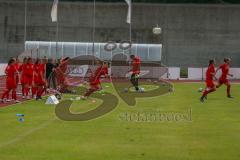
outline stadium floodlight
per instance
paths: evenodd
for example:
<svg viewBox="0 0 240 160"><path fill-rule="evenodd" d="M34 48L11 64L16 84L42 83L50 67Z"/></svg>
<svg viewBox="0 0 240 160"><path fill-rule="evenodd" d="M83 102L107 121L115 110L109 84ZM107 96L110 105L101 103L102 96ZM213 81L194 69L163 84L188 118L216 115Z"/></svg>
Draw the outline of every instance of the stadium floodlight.
<svg viewBox="0 0 240 160"><path fill-rule="evenodd" d="M157 26L153 28L153 34L157 35L161 34L162 30L160 26L159 28L158 24Z"/></svg>

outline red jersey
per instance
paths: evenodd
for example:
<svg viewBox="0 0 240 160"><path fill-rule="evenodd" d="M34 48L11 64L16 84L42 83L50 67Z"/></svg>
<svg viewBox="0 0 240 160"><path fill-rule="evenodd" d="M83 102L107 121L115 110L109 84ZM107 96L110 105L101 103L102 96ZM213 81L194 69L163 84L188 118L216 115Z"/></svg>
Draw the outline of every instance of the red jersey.
<svg viewBox="0 0 240 160"><path fill-rule="evenodd" d="M227 77L229 73L229 68L230 68L229 64L225 63L221 65L220 65L219 69L220 68L222 72L221 78L219 79L227 79Z"/></svg>
<svg viewBox="0 0 240 160"><path fill-rule="evenodd" d="M43 78L45 68L43 64L34 64L34 82L37 84L42 84L44 81L44 76Z"/></svg>
<svg viewBox="0 0 240 160"><path fill-rule="evenodd" d="M91 86L92 85L96 85L100 84L100 80L101 76L109 74L108 73L108 68L105 66L99 66L96 70L94 74L92 76L91 74L90 81Z"/></svg>
<svg viewBox="0 0 240 160"><path fill-rule="evenodd" d="M133 60L132 65L132 70L133 74L139 74L140 73L140 69L141 61L139 57L135 57Z"/></svg>
<svg viewBox="0 0 240 160"><path fill-rule="evenodd" d="M20 66L19 63L15 63L14 65L17 71L19 71Z"/></svg>
<svg viewBox="0 0 240 160"><path fill-rule="evenodd" d="M215 72L215 68L214 64L211 64L208 68L206 74L206 81L212 81L213 79L213 74L215 74L216 70Z"/></svg>
<svg viewBox="0 0 240 160"><path fill-rule="evenodd" d="M45 64L41 64L40 67L43 74L43 76L46 70L45 65Z"/></svg>
<svg viewBox="0 0 240 160"><path fill-rule="evenodd" d="M24 67L24 72L25 72L27 76L32 77L33 75L34 69L34 65L30 63L28 63L24 66L25 68Z"/></svg>
<svg viewBox="0 0 240 160"><path fill-rule="evenodd" d="M5 72L7 76L6 83L6 87L9 89L15 89L17 87L16 84L16 75L17 71L13 63L12 65L8 65L5 70Z"/></svg>
<svg viewBox="0 0 240 160"><path fill-rule="evenodd" d="M7 78L11 78L14 79L17 72L17 71L14 64L10 65L8 65L5 70L5 72L7 76Z"/></svg>
<svg viewBox="0 0 240 160"><path fill-rule="evenodd" d="M39 75L38 76L43 74L44 70L44 67L43 69L42 64L34 64L34 71L35 75Z"/></svg>
<svg viewBox="0 0 240 160"><path fill-rule="evenodd" d="M19 72L23 72L23 66L26 64L21 64L19 67Z"/></svg>

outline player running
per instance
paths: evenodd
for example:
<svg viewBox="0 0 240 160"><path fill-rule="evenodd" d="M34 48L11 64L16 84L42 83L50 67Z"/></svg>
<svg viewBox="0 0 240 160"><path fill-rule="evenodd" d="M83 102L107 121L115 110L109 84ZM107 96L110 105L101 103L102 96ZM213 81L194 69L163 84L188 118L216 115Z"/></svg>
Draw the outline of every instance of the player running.
<svg viewBox="0 0 240 160"><path fill-rule="evenodd" d="M131 76L131 80L130 80L133 85L134 86L136 91L139 91L139 85L138 87L139 83L138 83L140 71L141 62L140 58L134 55L130 55L130 59L133 61L131 63L132 67L132 71L131 69L132 74Z"/></svg>
<svg viewBox="0 0 240 160"><path fill-rule="evenodd" d="M12 91L12 99L15 100L16 103L19 103L18 99L17 101L16 88L17 88L16 79L17 71L15 67L15 62L16 62L14 58L11 58L8 63L8 65L5 70L6 76L7 76L6 81L6 90L3 94L1 98L1 100L4 104L5 100L11 91Z"/></svg>
<svg viewBox="0 0 240 160"><path fill-rule="evenodd" d="M85 99L87 98L93 93L99 90L101 90L102 86L101 88L101 83L100 78L103 76L105 76L106 79L108 76L108 64L103 62L100 62L98 61L99 66L94 73L90 76L89 81L90 87L86 92L81 98L81 99Z"/></svg>
<svg viewBox="0 0 240 160"><path fill-rule="evenodd" d="M200 99L201 102L204 102L204 98L205 100L207 95L208 94L212 92L216 91L216 87L214 83L213 78L215 78L215 74L216 74L214 63L215 63L214 60L209 60L209 64L208 68L206 72L206 88L203 92L202 97Z"/></svg>
<svg viewBox="0 0 240 160"><path fill-rule="evenodd" d="M221 68L222 74L220 78L219 77L218 85L215 87L219 88L222 84L225 84L227 87L227 97L229 98L233 98L230 93L231 86L229 80L228 81L228 76L233 77L233 75L231 74L229 74L230 65L230 61L232 61L228 58L225 58L224 61L225 62L221 65L220 66L217 70L216 72L218 72Z"/></svg>

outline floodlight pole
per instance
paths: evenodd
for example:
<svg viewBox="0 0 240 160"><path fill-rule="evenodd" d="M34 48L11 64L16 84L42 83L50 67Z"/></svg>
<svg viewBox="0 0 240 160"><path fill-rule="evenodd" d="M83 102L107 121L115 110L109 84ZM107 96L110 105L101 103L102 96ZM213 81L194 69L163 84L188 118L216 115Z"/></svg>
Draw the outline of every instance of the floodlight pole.
<svg viewBox="0 0 240 160"><path fill-rule="evenodd" d="M132 46L132 0L130 0L130 7L129 5L130 9L130 18L129 31L129 40ZM130 52L129 52L131 56L132 51L130 47Z"/></svg>
<svg viewBox="0 0 240 160"><path fill-rule="evenodd" d="M132 41L132 0L130 0L130 13L131 11L130 16L130 27L129 28L130 30L129 33L130 31L129 36L130 36L129 39L131 43Z"/></svg>
<svg viewBox="0 0 240 160"><path fill-rule="evenodd" d="M57 58L58 47L58 43L59 35L58 36L59 32L59 21L58 17L60 16L58 16L59 10L59 6L60 2L58 0L58 2L57 6L58 4L57 9L57 13L56 17L57 15L56 28L56 56L55 54L56 57L54 58Z"/></svg>
<svg viewBox="0 0 240 160"><path fill-rule="evenodd" d="M56 57L54 58L57 58L58 44L58 40L59 26L58 19L57 17L56 28Z"/></svg>
<svg viewBox="0 0 240 160"><path fill-rule="evenodd" d="M25 12L24 25L24 52L26 49L26 45L25 44L26 40L27 28L27 10L28 0L25 0Z"/></svg>
<svg viewBox="0 0 240 160"><path fill-rule="evenodd" d="M93 5L93 21L92 36L92 52L93 58L95 55L95 32L96 28L95 30L96 24L96 0L94 0ZM94 60L93 63L94 65Z"/></svg>

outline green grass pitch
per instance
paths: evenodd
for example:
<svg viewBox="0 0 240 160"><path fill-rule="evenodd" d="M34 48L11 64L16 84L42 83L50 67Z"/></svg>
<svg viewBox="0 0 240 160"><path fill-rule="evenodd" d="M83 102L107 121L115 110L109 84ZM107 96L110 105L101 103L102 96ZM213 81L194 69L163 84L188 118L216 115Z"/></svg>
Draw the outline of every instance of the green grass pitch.
<svg viewBox="0 0 240 160"><path fill-rule="evenodd" d="M232 85L232 95L236 98L232 99L226 99L224 86L216 92L208 96L208 100L204 103L200 103L199 99L200 95L198 91L198 87L204 87L204 84L176 83L174 93L152 98L138 99L136 107L129 107L121 100L115 110L97 119L85 122L68 122L60 120L55 116L54 110L54 106L45 106L44 101L30 101L20 104L4 108L0 108L0 160L87 160L162 160L239 160L240 154L240 90L238 85ZM118 117L122 114L128 112L134 113L139 112L145 113L158 111L163 113L168 112L183 113L191 108L192 112L192 121L171 121L145 122L125 121ZM74 112L83 112L93 108L102 101L98 100L93 104L90 99L85 101L76 101L70 109ZM25 122L22 123L18 121L16 116L17 112L25 114ZM111 85L106 91L115 93Z"/></svg>

